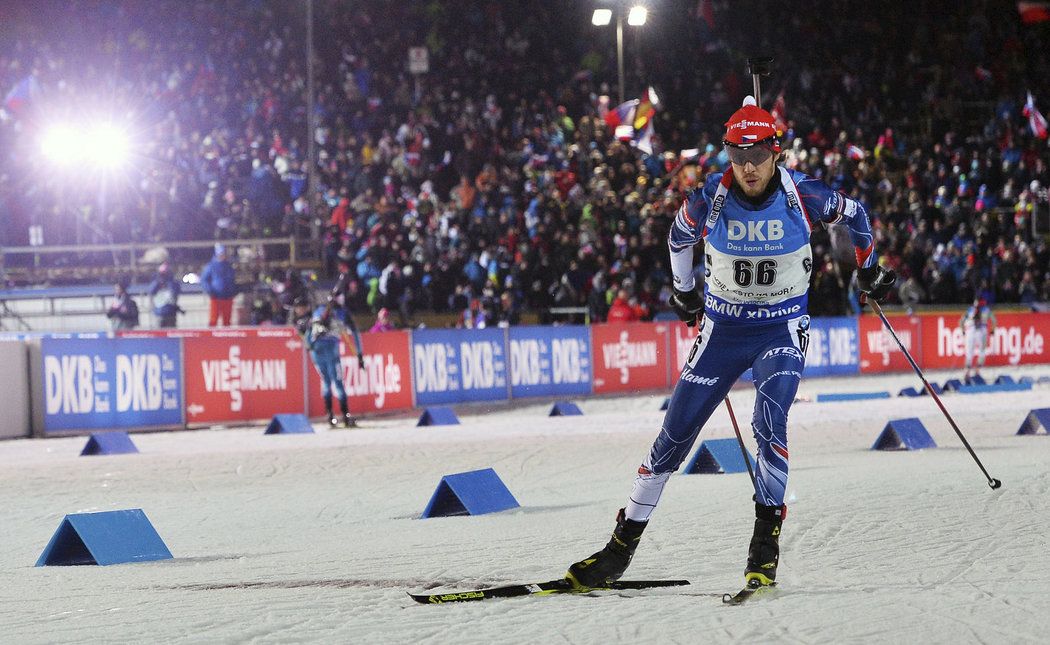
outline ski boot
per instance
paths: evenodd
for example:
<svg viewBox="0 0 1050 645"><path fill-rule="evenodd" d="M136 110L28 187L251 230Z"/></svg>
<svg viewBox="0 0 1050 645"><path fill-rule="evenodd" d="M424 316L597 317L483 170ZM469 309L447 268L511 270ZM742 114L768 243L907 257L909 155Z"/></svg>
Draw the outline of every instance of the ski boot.
<svg viewBox="0 0 1050 645"><path fill-rule="evenodd" d="M621 508L618 513L616 526L608 543L602 550L585 559L571 565L565 577L575 589L604 587L620 578L632 559L641 535L648 523L625 519L625 509Z"/></svg>
<svg viewBox="0 0 1050 645"><path fill-rule="evenodd" d="M786 515L786 506L766 506L756 503L756 518L753 536L749 546L745 576L747 587L774 586L779 556L779 538L783 520Z"/></svg>
<svg viewBox="0 0 1050 645"><path fill-rule="evenodd" d="M340 408L342 415L342 420L344 427L349 428L357 426L349 411L347 398L344 396L339 399Z"/></svg>
<svg viewBox="0 0 1050 645"><path fill-rule="evenodd" d="M326 416L327 419L331 428L337 427L339 422L338 418L333 414L332 399L330 395L326 395L324 398L324 404Z"/></svg>

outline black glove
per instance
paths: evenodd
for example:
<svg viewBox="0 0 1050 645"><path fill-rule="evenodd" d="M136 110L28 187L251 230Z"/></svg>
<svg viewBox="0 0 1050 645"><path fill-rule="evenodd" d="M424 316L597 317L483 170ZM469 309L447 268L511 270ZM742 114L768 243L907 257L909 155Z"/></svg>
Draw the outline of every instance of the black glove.
<svg viewBox="0 0 1050 645"><path fill-rule="evenodd" d="M860 290L870 298L878 302L882 302L886 297L895 283L897 275L892 269L887 269L880 266L872 266L866 268L858 269L857 273L858 277L858 283Z"/></svg>
<svg viewBox="0 0 1050 645"><path fill-rule="evenodd" d="M680 291L673 288L673 293L668 302L680 319L691 327L696 325L698 317L702 315L704 311L704 303L700 294L694 289L686 291Z"/></svg>
<svg viewBox="0 0 1050 645"><path fill-rule="evenodd" d="M360 369L364 369L365 365L365 360L363 354L358 354L357 357L357 361Z"/></svg>

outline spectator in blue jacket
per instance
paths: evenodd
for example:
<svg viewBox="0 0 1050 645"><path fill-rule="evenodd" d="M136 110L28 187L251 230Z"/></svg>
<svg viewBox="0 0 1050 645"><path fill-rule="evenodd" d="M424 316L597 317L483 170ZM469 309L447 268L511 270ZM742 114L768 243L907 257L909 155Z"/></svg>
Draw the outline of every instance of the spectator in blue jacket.
<svg viewBox="0 0 1050 645"><path fill-rule="evenodd" d="M209 318L209 326L213 327L221 324L227 326L231 324L233 298L237 293L234 270L232 265L227 259L225 246L221 244L216 244L214 258L204 267L201 277L201 286L210 299Z"/></svg>

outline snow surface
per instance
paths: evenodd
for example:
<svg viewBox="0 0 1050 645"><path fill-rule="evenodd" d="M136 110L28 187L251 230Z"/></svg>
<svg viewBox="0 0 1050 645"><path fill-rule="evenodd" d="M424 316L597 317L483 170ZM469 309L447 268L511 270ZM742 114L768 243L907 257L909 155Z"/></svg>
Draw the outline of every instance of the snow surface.
<svg viewBox="0 0 1050 645"><path fill-rule="evenodd" d="M134 435L141 455L78 458L85 437L0 442L0 501L4 508L0 562L0 641L7 643L100 642L398 642L465 643L729 642L850 643L1044 642L1050 599L1048 520L1050 509L1050 436L1014 436L1029 408L1050 406L1050 388L1038 386L1030 392L947 396L943 399L991 474L1004 480L1003 488L993 492L930 398L795 404L790 420L791 480L777 595L739 607L722 606L720 594L738 589L754 516L747 474L673 476L626 578L687 578L693 585L667 590L499 600L446 606L416 605L406 591L445 590L561 577L568 564L602 547L629 492L634 472L660 426L663 394L577 400L586 416L548 418L549 401L516 407L460 408L462 426L415 429L415 417L366 419L359 430L320 431L315 435L264 436L259 428ZM175 560L127 565L35 568L33 564L66 513L142 507L175 556ZM521 503L521 509L477 517L417 519L442 475L492 466ZM868 450L888 418L920 416L940 447L920 452L876 452ZM913 375L804 380L801 393L890 390L917 383ZM701 438L732 437L724 407L716 413ZM732 392L736 413L746 424L753 398L749 387ZM1010 370L1011 375L1049 373L1044 367Z"/></svg>

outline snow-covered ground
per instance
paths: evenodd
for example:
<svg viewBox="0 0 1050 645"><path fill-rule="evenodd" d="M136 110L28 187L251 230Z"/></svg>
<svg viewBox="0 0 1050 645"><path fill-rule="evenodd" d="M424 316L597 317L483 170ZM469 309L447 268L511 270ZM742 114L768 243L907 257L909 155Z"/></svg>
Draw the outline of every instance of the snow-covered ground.
<svg viewBox="0 0 1050 645"><path fill-rule="evenodd" d="M985 465L1005 485L993 492L930 398L795 404L790 420L791 472L778 595L739 607L724 607L718 596L739 587L754 513L747 474L673 476L626 578L689 578L691 587L582 597L523 598L444 606L416 605L404 592L461 588L560 577L569 563L602 547L661 420L659 395L577 400L586 416L547 418L548 403L514 407L460 409L462 426L415 429L413 417L365 420L359 430L320 431L315 435L264 436L260 428L135 435L140 455L78 458L84 437L0 442L0 503L4 509L0 555L0 641L7 643L100 642L470 642L749 642L846 643L1044 642L1050 606L1050 543L1045 526L1050 515L1050 436L1014 436L1029 408L1050 406L1050 388L1039 386L1029 392L946 396L944 400ZM130 565L34 568L33 564L66 513L143 507L176 559ZM417 519L442 475L492 466L522 505L520 509L486 516ZM920 416L940 447L920 452L874 452L868 449L889 418ZM801 393L896 389L917 383L912 375L806 380ZM724 407L716 413L701 438L733 437ZM732 393L737 415L748 422L753 395L745 388ZM1008 372L1050 374L1047 367Z"/></svg>

